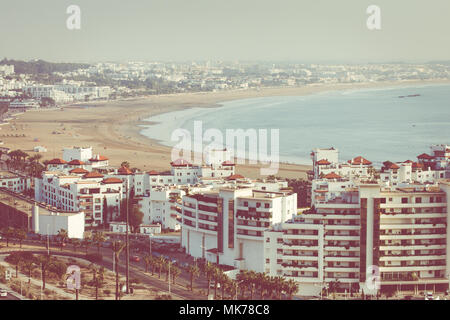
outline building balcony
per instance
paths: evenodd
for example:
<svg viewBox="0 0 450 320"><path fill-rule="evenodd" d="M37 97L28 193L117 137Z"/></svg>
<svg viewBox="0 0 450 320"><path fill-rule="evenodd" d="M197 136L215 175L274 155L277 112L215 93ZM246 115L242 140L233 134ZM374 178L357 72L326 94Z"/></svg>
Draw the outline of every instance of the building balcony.
<svg viewBox="0 0 450 320"><path fill-rule="evenodd" d="M360 236L350 235L325 235L325 240L336 241L358 241L360 240Z"/></svg>
<svg viewBox="0 0 450 320"><path fill-rule="evenodd" d="M338 251L359 251L360 249L360 247L358 246L350 247L352 246L346 246L348 247L342 246L324 246L324 250L329 252Z"/></svg>
<svg viewBox="0 0 450 320"><path fill-rule="evenodd" d="M408 229L439 229L437 228L445 229L446 225L442 223L438 223L436 224L384 224L380 225L380 230L389 230Z"/></svg>
<svg viewBox="0 0 450 320"><path fill-rule="evenodd" d="M359 256L355 257L343 256L332 256L328 255L324 257L324 260L327 262L358 262L360 261L360 257Z"/></svg>
<svg viewBox="0 0 450 320"><path fill-rule="evenodd" d="M402 254L398 255L384 255L380 257L380 261L385 261L383 262L390 261L420 261L439 260L444 260L446 259L446 255L433 255L435 254L429 255L417 255Z"/></svg>
<svg viewBox="0 0 450 320"><path fill-rule="evenodd" d="M318 272L318 267L310 266L295 265L287 264L281 264L282 270L285 271L293 271L314 272Z"/></svg>
<svg viewBox="0 0 450 320"><path fill-rule="evenodd" d="M429 239L443 239L447 238L445 233L440 233L438 234L398 234L380 235L380 240L410 240Z"/></svg>
<svg viewBox="0 0 450 320"><path fill-rule="evenodd" d="M289 245L283 244L282 246L283 250L289 250L308 251L317 251L319 250L319 246L317 245Z"/></svg>
<svg viewBox="0 0 450 320"><path fill-rule="evenodd" d="M283 253L281 257L283 259L293 261L291 260L300 261L318 261L318 256L301 255L297 254L289 254Z"/></svg>
<svg viewBox="0 0 450 320"><path fill-rule="evenodd" d="M432 208L445 207L447 206L446 202L439 202L435 203L386 203L388 204L381 203L380 206L381 209L389 209L394 208L392 209L399 208Z"/></svg>
<svg viewBox="0 0 450 320"><path fill-rule="evenodd" d="M430 244L428 245L388 245L390 246L382 245L380 247L380 251L388 251L417 250L429 250L442 249L446 249L446 245L444 244Z"/></svg>
<svg viewBox="0 0 450 320"><path fill-rule="evenodd" d="M445 213L382 213L380 217L382 221L386 220L395 219L417 219L422 218L420 219L435 218L446 218L447 214Z"/></svg>
<svg viewBox="0 0 450 320"><path fill-rule="evenodd" d="M388 266L390 267L380 266L378 271L383 272L412 272L429 271L446 270L446 266L444 265L442 266Z"/></svg>
<svg viewBox="0 0 450 320"><path fill-rule="evenodd" d="M330 267L328 266L324 266L324 272L340 272L353 273L357 273L360 271L359 268L360 267L341 266L334 266Z"/></svg>
<svg viewBox="0 0 450 320"><path fill-rule="evenodd" d="M328 224L324 225L325 230L360 230L360 226L358 225L350 224L352 225L346 225L340 224L342 225L332 224Z"/></svg>
<svg viewBox="0 0 450 320"><path fill-rule="evenodd" d="M299 239L306 240L317 240L319 236L318 235L308 234L296 234L284 233L283 238L286 240L295 240ZM284 243L287 244L287 242Z"/></svg>

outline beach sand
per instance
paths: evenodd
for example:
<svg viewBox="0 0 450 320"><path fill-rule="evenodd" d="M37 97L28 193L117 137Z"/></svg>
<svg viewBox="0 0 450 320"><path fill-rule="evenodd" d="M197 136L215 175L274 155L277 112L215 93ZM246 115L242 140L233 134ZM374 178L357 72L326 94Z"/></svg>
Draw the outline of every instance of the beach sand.
<svg viewBox="0 0 450 320"><path fill-rule="evenodd" d="M64 147L77 146L81 147L92 146L95 154L99 153L109 158L111 165L119 165L124 161L128 161L132 167L136 167L144 171L155 170L170 170L170 147L160 145L155 141L140 134L140 124L150 124L142 120L161 113L174 111L194 107L215 107L224 101L270 96L298 96L327 91L420 84L431 84L437 82L409 82L329 85L318 85L302 87L266 88L259 90L226 91L207 93L191 93L151 96L133 99L104 102L96 102L80 103L60 109L29 111L18 116L8 124L2 125L0 129L0 139L4 142L4 146L12 150L19 149L23 150L31 155L35 146L45 146L48 151L42 154L42 160L62 157L62 151ZM306 178L306 172L312 168L308 165L288 164L281 163L278 176L290 178ZM259 165L237 165L237 172L247 177L255 178L260 176Z"/></svg>

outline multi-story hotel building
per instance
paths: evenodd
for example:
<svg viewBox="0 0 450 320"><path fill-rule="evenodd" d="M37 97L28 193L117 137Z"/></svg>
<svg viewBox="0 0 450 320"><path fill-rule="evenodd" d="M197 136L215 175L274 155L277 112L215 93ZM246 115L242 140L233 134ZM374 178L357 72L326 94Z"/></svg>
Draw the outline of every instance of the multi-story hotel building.
<svg viewBox="0 0 450 320"><path fill-rule="evenodd" d="M281 223L291 218L296 213L297 203L296 194L287 191L273 192L254 190L250 188L231 186L216 190L184 196L182 206L182 246L186 249L186 253L197 258L203 258L211 262L233 266L240 269L249 269L264 272L264 231L274 223Z"/></svg>
<svg viewBox="0 0 450 320"><path fill-rule="evenodd" d="M415 187L391 189L383 187L376 183L363 182L352 188L348 188L335 198L316 202L314 207L291 220L274 226L265 232L265 251L266 261L265 272L274 275L280 275L296 280L300 285L299 293L306 295L319 295L320 291L332 282L337 281L342 290L363 291L367 294L374 294L378 289L371 280L379 279L381 291L410 290L448 290L450 267L450 232L447 226L448 209L447 205L450 194L450 181L441 181L438 187L425 187L421 185Z"/></svg>

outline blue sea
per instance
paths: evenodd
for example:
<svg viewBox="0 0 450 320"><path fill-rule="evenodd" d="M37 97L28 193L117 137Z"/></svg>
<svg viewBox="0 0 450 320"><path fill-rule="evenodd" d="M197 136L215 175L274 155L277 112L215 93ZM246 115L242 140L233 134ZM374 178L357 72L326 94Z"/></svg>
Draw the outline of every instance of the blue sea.
<svg viewBox="0 0 450 320"><path fill-rule="evenodd" d="M159 123L144 127L141 134L159 140L163 145L173 146L176 142L171 141L171 134L177 128L184 128L192 132L194 121L202 120L203 129L216 128L222 131L224 135L226 129L279 129L280 141L280 161L303 164L312 164L309 155L312 149L333 147L339 149L341 161L361 155L378 165L387 160L393 161L416 160L417 155L428 151L431 144L450 144L450 85L424 85L414 86L325 92L303 96L266 97L223 102L221 107L213 108L195 108L163 114L145 120ZM407 95L419 95L419 96L399 98Z"/></svg>

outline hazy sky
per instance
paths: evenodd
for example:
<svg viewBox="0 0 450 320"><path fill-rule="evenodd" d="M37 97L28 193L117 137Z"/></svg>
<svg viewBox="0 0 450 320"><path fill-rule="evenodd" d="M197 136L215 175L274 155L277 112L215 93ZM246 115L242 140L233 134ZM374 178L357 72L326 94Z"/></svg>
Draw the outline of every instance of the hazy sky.
<svg viewBox="0 0 450 320"><path fill-rule="evenodd" d="M34 0L0 0L0 58L32 59L37 58L55 61L170 60L286 60L326 62L331 61L354 62L450 60L450 0L229 0ZM366 26L366 9L371 3L381 7L382 29L378 31L369 31ZM81 7L81 30L70 31L66 28L67 8L71 3Z"/></svg>

